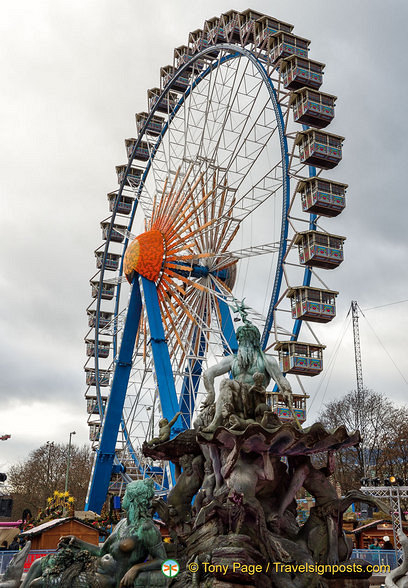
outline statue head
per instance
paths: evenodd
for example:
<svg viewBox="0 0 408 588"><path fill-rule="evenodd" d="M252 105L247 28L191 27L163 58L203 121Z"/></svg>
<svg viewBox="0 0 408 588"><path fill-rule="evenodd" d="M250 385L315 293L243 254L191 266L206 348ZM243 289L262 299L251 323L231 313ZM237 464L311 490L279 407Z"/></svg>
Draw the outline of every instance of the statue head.
<svg viewBox="0 0 408 588"><path fill-rule="evenodd" d="M261 337L260 332L257 327L253 324L248 322L237 329L236 333L236 337L239 345L251 345L256 349L260 349L260 341Z"/></svg>
<svg viewBox="0 0 408 588"><path fill-rule="evenodd" d="M183 473L184 473L189 476L193 473L193 462L194 456L190 454L183 454L179 459L179 463L180 465L183 469Z"/></svg>
<svg viewBox="0 0 408 588"><path fill-rule="evenodd" d="M139 522L140 519L150 517L151 506L151 502L154 495L154 485L153 480L148 479L132 482L127 485L125 494L123 499L122 506L127 512L128 519L131 524L135 524Z"/></svg>
<svg viewBox="0 0 408 588"><path fill-rule="evenodd" d="M257 327L251 323L248 322L237 329L236 335L239 345L237 355L238 365L240 369L246 371L251 367L256 359L257 355L261 350L260 343L260 333Z"/></svg>
<svg viewBox="0 0 408 588"><path fill-rule="evenodd" d="M259 387L263 387L265 378L263 373L259 372L255 372L253 375L253 379L255 386Z"/></svg>

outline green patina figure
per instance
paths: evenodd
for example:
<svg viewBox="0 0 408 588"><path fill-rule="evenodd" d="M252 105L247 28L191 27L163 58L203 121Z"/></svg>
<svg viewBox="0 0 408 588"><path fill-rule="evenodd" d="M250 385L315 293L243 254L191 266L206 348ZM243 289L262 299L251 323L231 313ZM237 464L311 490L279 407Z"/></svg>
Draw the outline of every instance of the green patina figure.
<svg viewBox="0 0 408 588"><path fill-rule="evenodd" d="M61 538L57 552L35 561L22 584L22 588L49 587L72 588L86 588L159 587L167 586L167 581L161 570L161 566L166 556L160 533L152 520L151 505L154 494L153 483L150 479L129 483L123 501L123 507L127 514L118 524L111 535L101 547L87 543L73 536L66 536Z"/></svg>

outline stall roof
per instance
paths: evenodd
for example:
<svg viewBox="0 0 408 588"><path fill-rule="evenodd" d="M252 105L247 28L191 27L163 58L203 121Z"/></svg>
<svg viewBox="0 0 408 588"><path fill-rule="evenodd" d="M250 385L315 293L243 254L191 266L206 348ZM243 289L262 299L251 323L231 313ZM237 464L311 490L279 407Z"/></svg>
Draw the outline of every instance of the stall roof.
<svg viewBox="0 0 408 588"><path fill-rule="evenodd" d="M34 536L40 534L49 529L60 525L71 520L77 521L77 522L90 528L95 529L95 526L92 525L76 517L62 517L64 518L55 519L48 521L30 529L20 534L26 537ZM108 534L107 532L99 529L100 534Z"/></svg>
<svg viewBox="0 0 408 588"><path fill-rule="evenodd" d="M12 542L20 533L20 529L18 528L2 528L4 529L0 529L0 546L3 542L7 542L8 547Z"/></svg>
<svg viewBox="0 0 408 588"><path fill-rule="evenodd" d="M358 534L374 528L378 526L378 525L387 524L391 526L392 528L392 523L390 519L379 519L365 525L358 527L349 533ZM405 533L408 528L408 522L403 522L402 524L405 531ZM384 534L385 532L388 529L384 529Z"/></svg>

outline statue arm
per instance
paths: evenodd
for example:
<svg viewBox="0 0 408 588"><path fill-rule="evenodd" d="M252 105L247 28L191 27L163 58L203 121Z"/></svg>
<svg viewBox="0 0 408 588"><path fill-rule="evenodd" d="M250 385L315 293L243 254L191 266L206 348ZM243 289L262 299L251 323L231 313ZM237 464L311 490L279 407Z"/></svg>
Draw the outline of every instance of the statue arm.
<svg viewBox="0 0 408 588"><path fill-rule="evenodd" d="M286 397L292 394L292 392L290 384L281 371L277 362L274 357L269 355L265 355L265 368L267 372L276 383L281 393Z"/></svg>
<svg viewBox="0 0 408 588"><path fill-rule="evenodd" d="M91 544L80 539L73 535L66 536L62 536L59 541L58 548L65 547L72 547L89 552L91 555L100 556L102 552L98 546Z"/></svg>
<svg viewBox="0 0 408 588"><path fill-rule="evenodd" d="M203 376L203 380L205 388L207 392L207 397L204 404L207 406L215 402L215 394L214 381L216 377L227 373L230 371L234 357L235 356L231 355L224 358L217 364L211 367L204 372Z"/></svg>
<svg viewBox="0 0 408 588"><path fill-rule="evenodd" d="M302 486L308 475L310 471L308 464L303 464L295 468L288 488L280 504L278 513L279 517L282 517L286 509L291 503Z"/></svg>
<svg viewBox="0 0 408 588"><path fill-rule="evenodd" d="M179 416L180 414L181 416L181 412L177 412L174 416L172 420L168 423L168 425L170 428L174 425L177 420Z"/></svg>

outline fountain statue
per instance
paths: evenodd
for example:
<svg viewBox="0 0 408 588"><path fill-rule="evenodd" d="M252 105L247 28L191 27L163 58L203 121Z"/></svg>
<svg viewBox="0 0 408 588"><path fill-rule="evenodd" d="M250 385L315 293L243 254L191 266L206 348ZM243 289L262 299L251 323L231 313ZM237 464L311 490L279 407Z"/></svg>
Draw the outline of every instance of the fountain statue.
<svg viewBox="0 0 408 588"><path fill-rule="evenodd" d="M128 483L123 500L123 507L127 514L117 525L102 547L87 543L73 536L61 537L57 551L35 561L21 584L21 588L47 588L51 587L68 588L91 588L154 587L168 586L167 579L161 572L161 565L167 558L160 533L153 521L151 507L154 494L153 483L150 479ZM13 575L14 585L0 582L0 588L17 588L21 581Z"/></svg>
<svg viewBox="0 0 408 588"><path fill-rule="evenodd" d="M356 489L341 498L329 479L335 468L335 454L343 448L357 445L360 441L359 431L348 433L344 426L328 432L319 422L304 430L297 419L283 423L268 405L266 389L271 379L275 382L293 416L291 387L274 358L261 350L259 330L243 315L244 323L237 331L238 353L226 357L202 374L207 395L192 429L182 432L171 440L142 446L144 454L154 459L169 460L183 470L166 501L160 499L155 502L155 507L167 525L176 548L181 571L171 582L173 587L197 586L202 588L243 586L265 588L312 588L332 585L354 587L368 586L366 563L350 560L352 545L342 529L343 512L354 502L370 502L386 511L388 507L375 498L368 497ZM296 494L302 487L311 494L315 502L305 523L300 527L296 517ZM217 398L215 392L215 379L229 372L233 375L221 382ZM315 465L314 454L326 454L326 464Z"/></svg>

